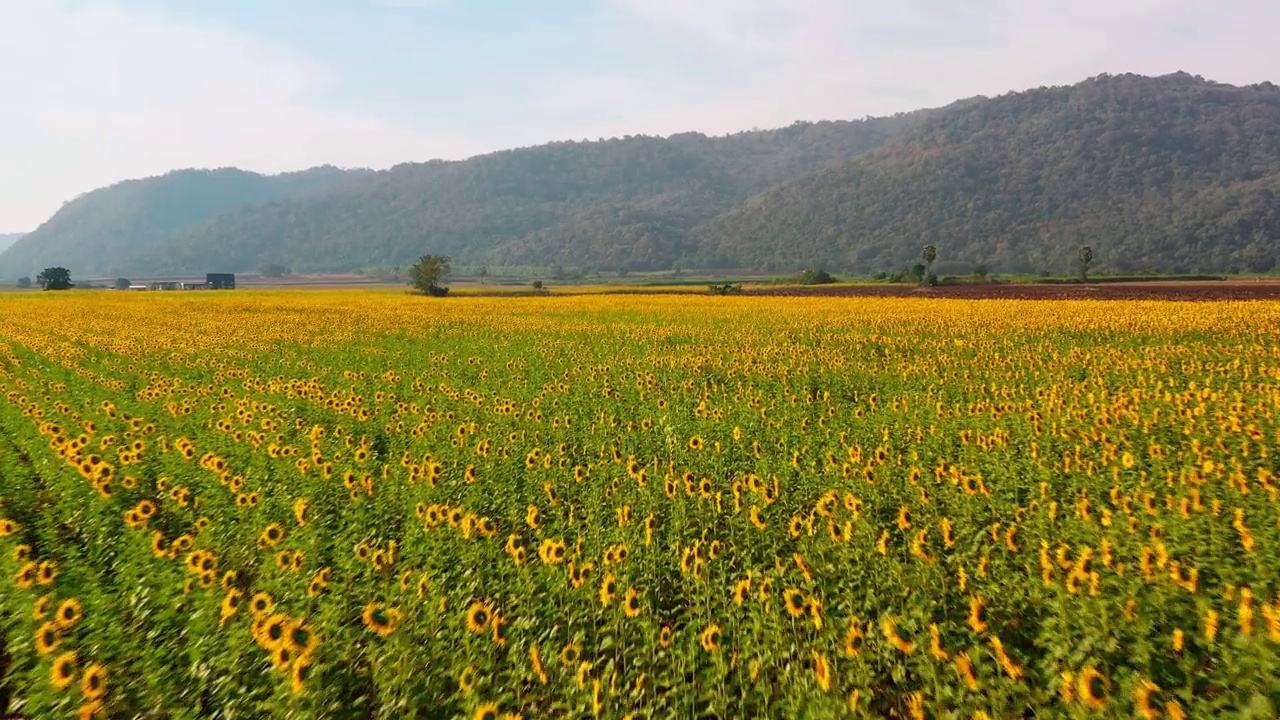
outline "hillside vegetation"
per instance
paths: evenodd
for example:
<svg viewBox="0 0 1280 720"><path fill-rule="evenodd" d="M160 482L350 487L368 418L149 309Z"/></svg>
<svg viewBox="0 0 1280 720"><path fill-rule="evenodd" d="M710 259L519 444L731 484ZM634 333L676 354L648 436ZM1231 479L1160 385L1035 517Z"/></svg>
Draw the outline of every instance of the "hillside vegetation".
<svg viewBox="0 0 1280 720"><path fill-rule="evenodd" d="M1237 88L1179 74L1154 79L1135 76L1099 77L1074 86L1016 93L959 108L924 123L873 153L786 184L754 199L699 231L705 256L731 255L745 265L782 267L803 261L858 268L886 267L913 261L924 243L937 244L941 257L1021 272L1068 269L1080 244L1091 244L1101 266L1119 271L1161 270L1178 272L1273 269L1280 242L1280 88L1270 84Z"/></svg>
<svg viewBox="0 0 1280 720"><path fill-rule="evenodd" d="M1280 89L1273 84L1233 87L1181 73L1162 77L1100 76L1078 84L961 101L942 109L863 121L809 123L719 137L690 133L664 138L638 136L593 142L564 142L479 156L465 161L404 164L382 172L346 173L330 168L271 178L235 171L187 171L99 190L69 204L51 220L0 256L0 276L34 273L43 264L69 264L77 274L106 275L252 270L273 261L298 271L341 270L408 262L425 252L451 255L457 265L580 267L607 271L742 267L783 272L808 267L867 274L913 263L926 242L938 246L939 261L957 268L980 264L996 272L1070 272L1079 244L1094 247L1096 272L1265 272L1275 268L1280 242Z"/></svg>
<svg viewBox="0 0 1280 720"><path fill-rule="evenodd" d="M798 124L785 129L713 138L694 133L664 138L636 136L599 142L565 142L486 155L459 162L435 162L401 165L343 187L276 204L242 208L173 234L165 254L141 258L145 268L163 273L212 265L253 269L265 260L281 259L297 270L336 270L401 263L427 252L452 255L460 263L507 265L567 265L614 269L660 269L696 254L690 229L733 208L754 194L838 160L848 159L878 146L910 121L905 117L852 122Z"/></svg>
<svg viewBox="0 0 1280 720"><path fill-rule="evenodd" d="M44 267L62 264L81 276L108 276L143 274L152 269L147 258L163 258L171 252L178 230L236 208L272 203L340 184L361 175L360 171L351 172L332 167L320 167L305 171L268 176L231 168L214 170L180 170L159 177L126 181L87 193L68 202L48 221L20 239L0 255L0 276L33 275Z"/></svg>

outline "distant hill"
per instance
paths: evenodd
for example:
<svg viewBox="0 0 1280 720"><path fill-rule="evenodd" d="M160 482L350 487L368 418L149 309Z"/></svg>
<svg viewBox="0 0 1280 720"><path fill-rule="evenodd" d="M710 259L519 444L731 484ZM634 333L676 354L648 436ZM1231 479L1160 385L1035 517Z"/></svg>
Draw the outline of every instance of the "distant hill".
<svg viewBox="0 0 1280 720"><path fill-rule="evenodd" d="M66 203L49 221L22 237L0 255L0 278L35 274L45 267L57 265L69 267L77 277L141 274L141 258L166 255L177 230L245 205L275 202L347 182L368 171L346 171L331 167L320 167L305 171L270 176L234 169L175 171L159 177L126 181L85 194Z"/></svg>
<svg viewBox="0 0 1280 720"><path fill-rule="evenodd" d="M480 156L466 161L402 165L343 188L268 207L256 207L230 213L175 237L172 267L204 266L225 258L233 267L253 267L270 255L282 255L297 269L324 270L406 262L425 252L450 254L457 263L548 266L555 264L612 269L664 269L696 253L690 230L771 186L872 149L911 123L908 117L849 122L826 122L715 138L693 133L664 138L636 136L599 142L564 142Z"/></svg>
<svg viewBox="0 0 1280 720"><path fill-rule="evenodd" d="M696 230L704 259L730 256L746 266L786 268L798 264L824 264L833 269L885 269L915 262L924 243L936 244L940 259L1008 271L1070 271L1079 245L1092 245L1098 268L1120 271L1268 271L1275 267L1280 249L1280 88L1271 84L1241 87L1213 83L1181 73L1162 77L1101 76L1073 86L1032 90L974 103L923 122L876 151L774 188Z"/></svg>
<svg viewBox="0 0 1280 720"><path fill-rule="evenodd" d="M2 252L23 236L25 233L0 233L0 252Z"/></svg>
<svg viewBox="0 0 1280 720"><path fill-rule="evenodd" d="M1270 83L1236 88L1180 73L1163 77L1101 76L1077 84L961 101L940 109L862 121L808 123L718 137L689 133L664 138L637 136L594 142L563 142L490 154L461 161L401 165L382 172L347 173L330 167L272 178L232 170L188 171L113 186L79 198L0 256L0 277L34 273L45 264L67 264L76 275L144 275L253 270L268 262L280 262L300 273L408 263L422 253L449 253L457 265L558 265L609 270L752 268L781 271L820 265L832 271L875 272L911 265L926 242L939 247L939 269L984 266L995 272L1069 272L1080 244L1094 246L1097 271L1267 271L1276 267L1280 240L1280 89Z"/></svg>

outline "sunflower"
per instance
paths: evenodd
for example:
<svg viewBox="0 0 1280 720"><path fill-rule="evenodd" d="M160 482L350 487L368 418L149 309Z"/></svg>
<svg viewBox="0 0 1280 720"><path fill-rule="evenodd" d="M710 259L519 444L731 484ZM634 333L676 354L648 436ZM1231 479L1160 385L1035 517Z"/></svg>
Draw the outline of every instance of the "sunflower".
<svg viewBox="0 0 1280 720"><path fill-rule="evenodd" d="M271 611L274 605L271 595L265 592L258 592L250 599L250 610L253 615L258 616L264 616Z"/></svg>
<svg viewBox="0 0 1280 720"><path fill-rule="evenodd" d="M904 654L911 654L915 647L914 643L900 636L897 632L895 622L891 616L885 615L881 620L881 630L884 636L900 651Z"/></svg>
<svg viewBox="0 0 1280 720"><path fill-rule="evenodd" d="M719 649L722 636L721 628L713 623L704 628L700 635L700 641L702 648L708 652L714 652Z"/></svg>
<svg viewBox="0 0 1280 720"><path fill-rule="evenodd" d="M92 701L82 704L78 710L77 717L81 720L90 720L101 715L104 712L105 708L101 700L92 700Z"/></svg>
<svg viewBox="0 0 1280 720"><path fill-rule="evenodd" d="M1135 709L1140 717L1152 720L1163 715L1164 706L1156 696L1160 693L1160 688L1148 679L1144 678L1135 683L1132 691Z"/></svg>
<svg viewBox="0 0 1280 720"><path fill-rule="evenodd" d="M97 661L84 669L84 673L81 677L81 694L89 700L96 700L106 693L106 666Z"/></svg>
<svg viewBox="0 0 1280 720"><path fill-rule="evenodd" d="M1076 688L1080 702L1094 710L1100 710L1106 705L1107 693L1111 687L1107 678L1092 666L1081 671L1077 677Z"/></svg>
<svg viewBox="0 0 1280 720"><path fill-rule="evenodd" d="M278 523L270 523L264 530L260 539L260 545L265 546L274 546L284 539L285 531L283 527Z"/></svg>
<svg viewBox="0 0 1280 720"><path fill-rule="evenodd" d="M966 652L959 652L953 658L953 662L957 673L961 678L967 688L972 691L978 690L978 682L973 670L973 664Z"/></svg>
<svg viewBox="0 0 1280 720"><path fill-rule="evenodd" d="M292 691L295 695L302 693L305 688L305 683L310 673L311 660L310 656L304 653L295 659L290 668L290 683Z"/></svg>
<svg viewBox="0 0 1280 720"><path fill-rule="evenodd" d="M807 609L807 604L802 592L795 588L788 588L784 589L784 605L791 616L796 617L802 617L805 613Z"/></svg>
<svg viewBox="0 0 1280 720"><path fill-rule="evenodd" d="M473 720L497 720L499 716L498 713L498 707L497 703L488 702L478 705L473 715Z"/></svg>
<svg viewBox="0 0 1280 720"><path fill-rule="evenodd" d="M402 615L398 609L387 607L380 607L378 603L371 602L366 605L362 614L363 623L369 630L383 637L391 635L398 627L402 619Z"/></svg>
<svg viewBox="0 0 1280 720"><path fill-rule="evenodd" d="M688 441L688 447L690 450L699 451L705 447L704 439L697 435L693 435Z"/></svg>
<svg viewBox="0 0 1280 720"><path fill-rule="evenodd" d="M36 575L36 583L43 586L52 584L56 578L58 573L56 564L51 561L43 561L38 564Z"/></svg>
<svg viewBox="0 0 1280 720"><path fill-rule="evenodd" d="M77 655L73 650L62 654L55 658L51 668L51 681L56 689L65 689L75 681L77 673Z"/></svg>
<svg viewBox="0 0 1280 720"><path fill-rule="evenodd" d="M560 653L560 659L563 665L568 669L573 669L578 662L581 656L581 649L579 645L575 643L569 643L564 646Z"/></svg>
<svg viewBox="0 0 1280 720"><path fill-rule="evenodd" d="M829 692L831 684L831 668L824 654L812 649L811 653L813 661L813 671L815 679L823 692Z"/></svg>
<svg viewBox="0 0 1280 720"><path fill-rule="evenodd" d="M462 694L469 694L475 688L476 682L476 669L471 665L467 665L460 674L458 679L459 689Z"/></svg>
<svg viewBox="0 0 1280 720"><path fill-rule="evenodd" d="M310 655L318 642L315 634L308 625L297 619L289 623L286 629L285 643L301 656Z"/></svg>
<svg viewBox="0 0 1280 720"><path fill-rule="evenodd" d="M478 633L482 632L487 629L492 617L491 609L482 601L476 601L471 604L466 613L466 621L468 629L473 632Z"/></svg>
<svg viewBox="0 0 1280 720"><path fill-rule="evenodd" d="M506 628L506 618L499 613L495 613L491 622L493 642L500 646L505 645L508 636Z"/></svg>
<svg viewBox="0 0 1280 720"><path fill-rule="evenodd" d="M930 652L933 657L939 660L946 660L950 657L948 652L942 647L941 643L940 630L936 623L930 625L929 629L930 637Z"/></svg>
<svg viewBox="0 0 1280 720"><path fill-rule="evenodd" d="M615 599L617 587L616 579L612 572L606 572L602 580L599 592L599 598L603 606L607 607Z"/></svg>
<svg viewBox="0 0 1280 720"><path fill-rule="evenodd" d="M273 667L277 670L284 671L289 669L295 658L295 654L293 650L285 644L281 644L271 649L271 655Z"/></svg>
<svg viewBox="0 0 1280 720"><path fill-rule="evenodd" d="M294 513L298 526L305 526L309 524L309 517L310 501L305 498L299 498L294 505Z"/></svg>
<svg viewBox="0 0 1280 720"><path fill-rule="evenodd" d="M224 596L220 608L220 625L223 625L238 612L238 604L243 595L241 591L235 588L230 588Z"/></svg>
<svg viewBox="0 0 1280 720"><path fill-rule="evenodd" d="M986 631L988 626L983 618L984 602L981 596L972 596L969 601L970 611L969 610L968 622L971 628L977 633L982 633Z"/></svg>
<svg viewBox="0 0 1280 720"><path fill-rule="evenodd" d="M530 653L531 657L531 663L540 683L544 685L548 684L549 680L541 659L538 643L534 642L531 647Z"/></svg>
<svg viewBox="0 0 1280 720"><path fill-rule="evenodd" d="M48 655L57 649L61 641L61 637L59 626L53 622L46 622L37 629L35 636L35 644L38 655Z"/></svg>
<svg viewBox="0 0 1280 720"><path fill-rule="evenodd" d="M659 646L664 649L668 648L671 646L673 639L673 628L669 625L664 624L661 628L659 635L658 642Z"/></svg>
<svg viewBox="0 0 1280 720"><path fill-rule="evenodd" d="M84 614L81 608L81 603L72 596L58 606L58 611L54 615L54 620L58 625L60 629L74 628Z"/></svg>
<svg viewBox="0 0 1280 720"><path fill-rule="evenodd" d="M624 597L623 609L626 617L633 618L637 616L640 612L639 595L638 591L633 587L627 590Z"/></svg>
<svg viewBox="0 0 1280 720"><path fill-rule="evenodd" d="M989 641L991 646L997 657L997 659L1002 668L1009 677L1016 681L1024 674L1023 669L1015 663L1006 653L1002 641L998 637L992 636Z"/></svg>
<svg viewBox="0 0 1280 720"><path fill-rule="evenodd" d="M273 650L286 644L287 635L288 617L283 614L277 613L265 619L262 623L256 638L260 645Z"/></svg>
<svg viewBox="0 0 1280 720"><path fill-rule="evenodd" d="M1203 633L1206 640L1213 640L1217 635L1219 618L1217 612L1211 609L1206 609L1203 620Z"/></svg>
<svg viewBox="0 0 1280 720"><path fill-rule="evenodd" d="M52 595L46 594L37 599L33 608L33 619L38 620L43 620L53 600Z"/></svg>

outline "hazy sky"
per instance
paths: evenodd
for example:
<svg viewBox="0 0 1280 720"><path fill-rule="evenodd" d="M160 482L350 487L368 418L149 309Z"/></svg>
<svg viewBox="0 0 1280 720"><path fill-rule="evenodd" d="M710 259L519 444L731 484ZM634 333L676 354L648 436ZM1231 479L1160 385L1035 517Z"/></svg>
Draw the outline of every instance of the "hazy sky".
<svg viewBox="0 0 1280 720"><path fill-rule="evenodd" d="M175 168L234 166L272 173L323 164L382 168L399 162L462 157L485 151L548 141L697 130L715 134L807 120L863 117L943 104L956 98L1074 82L1102 72L1160 74L1180 69L1224 82L1280 81L1280 51L1275 48L1280 2L1271 0L600 0L0 0L0 232L31 230L75 195L126 178L156 175Z"/></svg>

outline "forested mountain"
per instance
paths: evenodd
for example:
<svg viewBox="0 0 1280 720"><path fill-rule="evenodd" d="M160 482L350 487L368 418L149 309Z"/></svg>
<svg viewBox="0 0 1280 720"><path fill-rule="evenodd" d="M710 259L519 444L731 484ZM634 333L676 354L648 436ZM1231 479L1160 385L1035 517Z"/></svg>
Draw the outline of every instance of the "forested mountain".
<svg viewBox="0 0 1280 720"><path fill-rule="evenodd" d="M769 187L872 149L912 122L914 115L852 122L799 123L784 129L714 137L693 133L664 138L638 136L594 142L564 142L479 156L463 161L399 165L350 185L280 203L242 208L176 234L168 246L138 259L150 272L214 266L252 269L267 261L280 261L298 270L337 270L407 262L426 252L452 255L457 263L561 265L636 269L665 268L692 253L690 230Z"/></svg>
<svg viewBox="0 0 1280 720"><path fill-rule="evenodd" d="M0 233L0 252L1 252L10 246L24 235L23 233Z"/></svg>
<svg viewBox="0 0 1280 720"><path fill-rule="evenodd" d="M1080 244L1092 245L1099 269L1184 271L1268 271L1275 266L1280 248L1280 88L1269 83L1245 87L1216 84L1181 73L1162 77L1100 76L1077 85L1011 94L958 108L920 124L877 151L775 188L695 231L704 258L733 257L745 266L788 267L799 262L862 270L902 266L915 260L925 243L937 245L940 258L982 264L1005 271L1070 270Z"/></svg>
<svg viewBox="0 0 1280 720"><path fill-rule="evenodd" d="M164 254L173 241L175 231L244 205L278 201L324 188L338 186L369 171L346 171L331 167L320 167L305 171L270 176L234 169L175 171L159 177L126 181L90 192L64 204L53 217L0 254L0 277L34 275L46 266L67 266L78 276L109 276L144 273L139 258L151 253Z"/></svg>
<svg viewBox="0 0 1280 720"><path fill-rule="evenodd" d="M1280 89L1270 83L1236 88L1181 73L1162 77L1100 76L1078 84L961 101L942 109L854 122L798 123L787 128L714 137L691 133L664 138L638 136L591 142L563 142L478 156L464 161L405 164L380 172L347 173L329 168L270 178L237 171L186 171L100 190L68 203L53 219L0 255L0 277L34 273L47 264L65 264L78 275L142 275L252 270L272 261L299 271L348 269L408 262L424 253L450 254L456 264L571 266L600 269L749 268L784 270L820 265L834 271L872 272L910 265L926 242L938 246L940 260L987 266L997 272L1069 271L1079 245L1092 245L1098 271L1267 271L1280 254Z"/></svg>

